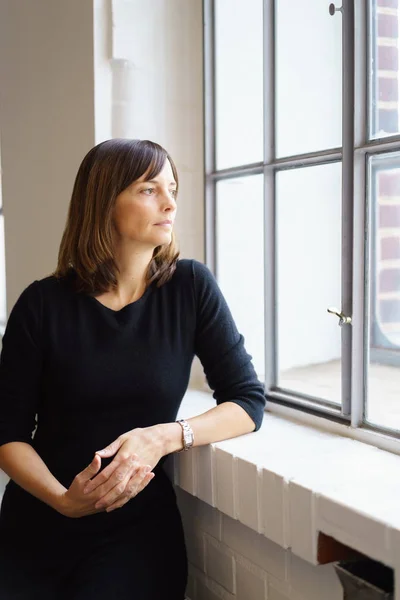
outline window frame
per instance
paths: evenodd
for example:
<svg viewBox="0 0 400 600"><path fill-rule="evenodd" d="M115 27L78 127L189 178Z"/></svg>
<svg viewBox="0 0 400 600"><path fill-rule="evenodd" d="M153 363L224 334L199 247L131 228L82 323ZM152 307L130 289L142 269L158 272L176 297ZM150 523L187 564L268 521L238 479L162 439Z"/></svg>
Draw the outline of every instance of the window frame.
<svg viewBox="0 0 400 600"><path fill-rule="evenodd" d="M400 150L400 135L369 139L369 107L371 103L372 76L368 76L368 69L371 62L368 33L374 25L369 3L342 0L342 9L330 18L342 19L342 147L329 149L276 159L275 126L275 93L276 89L275 42L275 0L263 0L264 26L263 54L264 96L264 157L262 162L216 170L215 115L215 24L214 0L203 0L204 20L204 70L205 226L206 263L218 278L218 262L216 254L216 183L220 180L254 174L264 174L264 262L265 284L264 294L265 312L265 384L267 401L283 407L293 408L356 428L382 433L400 439L400 432L371 424L364 419L367 400L367 382L370 352L369 318L371 301L370 294L371 236L365 236L365 230L371 231L371 220L369 194L369 156ZM334 406L328 402L277 388L277 373L276 256L276 173L282 170L308 166L315 166L338 161L342 162L342 244L344 259L342 257L342 313L352 316L352 325L343 327L342 340L342 392L341 405Z"/></svg>

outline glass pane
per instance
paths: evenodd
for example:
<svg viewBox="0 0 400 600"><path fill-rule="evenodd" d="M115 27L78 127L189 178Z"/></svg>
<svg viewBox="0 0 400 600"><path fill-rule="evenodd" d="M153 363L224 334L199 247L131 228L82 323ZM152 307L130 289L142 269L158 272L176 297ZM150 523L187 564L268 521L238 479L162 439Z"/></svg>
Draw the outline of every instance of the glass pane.
<svg viewBox="0 0 400 600"><path fill-rule="evenodd" d="M263 161L263 0L215 0L215 95L216 161L218 169L256 162Z"/></svg>
<svg viewBox="0 0 400 600"><path fill-rule="evenodd" d="M393 0L389 3L378 0L369 0L370 16L370 35L368 36L370 45L369 60L369 77L370 85L369 108L370 138L385 137L400 133L399 112L399 40L399 22L400 14L397 8L397 0Z"/></svg>
<svg viewBox="0 0 400 600"><path fill-rule="evenodd" d="M308 0L307 3L290 0L280 0L276 3L276 108L277 112L276 129L277 157L282 157L341 146L342 100L342 20L340 14L330 17L328 10L328 3L320 0Z"/></svg>
<svg viewBox="0 0 400 600"><path fill-rule="evenodd" d="M327 308L331 306L341 307L341 163L284 171L277 173L277 299L278 321L278 387L336 403L341 403L341 331L337 318L327 313Z"/></svg>
<svg viewBox="0 0 400 600"><path fill-rule="evenodd" d="M264 382L264 274L263 209L263 175L257 175L222 181L217 184L217 227L216 238L217 248L218 280L240 332L244 335L246 348L253 358L253 362L260 380Z"/></svg>
<svg viewBox="0 0 400 600"><path fill-rule="evenodd" d="M378 425L400 430L400 256L400 154L390 156L374 157L370 158L370 192L371 220L370 235L371 257L370 290L370 357L368 371L368 388L366 414L367 420Z"/></svg>

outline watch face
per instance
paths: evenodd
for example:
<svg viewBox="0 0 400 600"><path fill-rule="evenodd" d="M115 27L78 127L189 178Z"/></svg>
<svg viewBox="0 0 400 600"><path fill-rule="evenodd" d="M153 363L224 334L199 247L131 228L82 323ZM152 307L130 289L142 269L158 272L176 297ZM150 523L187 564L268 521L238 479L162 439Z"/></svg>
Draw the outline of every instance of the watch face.
<svg viewBox="0 0 400 600"><path fill-rule="evenodd" d="M184 437L186 445L187 444L193 443L192 442L192 436L190 432L185 432Z"/></svg>

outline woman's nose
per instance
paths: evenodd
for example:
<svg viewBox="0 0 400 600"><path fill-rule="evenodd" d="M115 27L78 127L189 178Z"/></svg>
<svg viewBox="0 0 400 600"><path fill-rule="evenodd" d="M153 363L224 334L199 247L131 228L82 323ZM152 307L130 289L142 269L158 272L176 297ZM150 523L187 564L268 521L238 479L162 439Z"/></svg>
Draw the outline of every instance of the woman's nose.
<svg viewBox="0 0 400 600"><path fill-rule="evenodd" d="M167 210L172 211L176 210L176 201L173 195L169 192L168 192L164 194L164 210Z"/></svg>

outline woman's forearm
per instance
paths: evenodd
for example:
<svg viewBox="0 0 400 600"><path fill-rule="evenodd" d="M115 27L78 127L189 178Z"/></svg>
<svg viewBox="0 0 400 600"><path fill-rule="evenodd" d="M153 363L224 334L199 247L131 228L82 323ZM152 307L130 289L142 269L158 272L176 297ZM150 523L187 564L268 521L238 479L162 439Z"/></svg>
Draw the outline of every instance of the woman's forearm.
<svg viewBox="0 0 400 600"><path fill-rule="evenodd" d="M44 462L30 444L23 442L11 442L0 446L0 468L14 481L21 487L56 510L58 510L60 500L66 489L51 473Z"/></svg>
<svg viewBox="0 0 400 600"><path fill-rule="evenodd" d="M194 442L193 446L199 446L236 437L254 431L255 425L253 421L242 407L237 404L232 402L225 402L217 406L202 414L187 420L193 430L194 438ZM182 427L177 423L167 423L159 425L165 455L182 449Z"/></svg>

